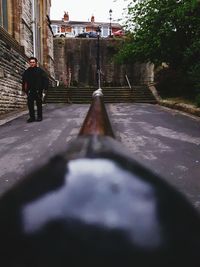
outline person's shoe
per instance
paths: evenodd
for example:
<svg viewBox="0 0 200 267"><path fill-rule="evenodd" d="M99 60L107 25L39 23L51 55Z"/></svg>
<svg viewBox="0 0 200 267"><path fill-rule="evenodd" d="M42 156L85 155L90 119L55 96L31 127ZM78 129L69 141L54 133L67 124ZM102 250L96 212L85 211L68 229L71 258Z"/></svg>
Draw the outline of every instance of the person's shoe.
<svg viewBox="0 0 200 267"><path fill-rule="evenodd" d="M37 119L38 123L40 121L42 121L42 119L43 118L39 117Z"/></svg>
<svg viewBox="0 0 200 267"><path fill-rule="evenodd" d="M27 123L30 123L35 121L35 118L29 118L27 121Z"/></svg>

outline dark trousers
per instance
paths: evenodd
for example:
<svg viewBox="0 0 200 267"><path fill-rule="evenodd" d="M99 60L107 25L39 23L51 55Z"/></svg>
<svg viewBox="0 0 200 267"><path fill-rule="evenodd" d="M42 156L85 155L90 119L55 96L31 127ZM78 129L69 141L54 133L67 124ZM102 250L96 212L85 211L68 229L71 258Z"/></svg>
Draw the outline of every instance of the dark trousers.
<svg viewBox="0 0 200 267"><path fill-rule="evenodd" d="M34 102L36 102L37 110L37 116L38 118L42 118L42 93L38 92L31 92L31 90L28 94L27 101L27 103L29 111L30 118L35 119L35 113L34 106Z"/></svg>

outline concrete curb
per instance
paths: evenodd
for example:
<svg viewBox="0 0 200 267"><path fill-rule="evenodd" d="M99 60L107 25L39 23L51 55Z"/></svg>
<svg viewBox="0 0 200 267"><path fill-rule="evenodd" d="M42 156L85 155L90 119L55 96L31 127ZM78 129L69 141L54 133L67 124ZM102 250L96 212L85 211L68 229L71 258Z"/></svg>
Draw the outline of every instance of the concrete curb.
<svg viewBox="0 0 200 267"><path fill-rule="evenodd" d="M152 93L156 99L158 104L162 106L164 106L173 109L179 110L190 114L195 116L199 116L200 118L200 108L195 107L194 105L182 103L178 103L175 101L167 100L163 100L159 95L157 91L155 86L153 85L149 85L148 87L149 89Z"/></svg>
<svg viewBox="0 0 200 267"><path fill-rule="evenodd" d="M175 101L165 100L161 100L157 102L159 103L158 104L174 109L182 111L188 113L192 115L199 116L200 118L200 108L196 108L195 106L189 104L181 103L176 103Z"/></svg>
<svg viewBox="0 0 200 267"><path fill-rule="evenodd" d="M21 111L15 111L15 113L11 112L13 113L2 115L2 118L0 118L0 126L17 118L23 115L24 115L28 114L28 110L25 110Z"/></svg>

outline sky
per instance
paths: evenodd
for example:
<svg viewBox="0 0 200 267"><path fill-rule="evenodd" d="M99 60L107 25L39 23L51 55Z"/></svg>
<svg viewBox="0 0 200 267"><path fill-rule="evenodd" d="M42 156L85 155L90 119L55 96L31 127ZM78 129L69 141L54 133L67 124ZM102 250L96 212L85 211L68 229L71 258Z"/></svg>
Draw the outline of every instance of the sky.
<svg viewBox="0 0 200 267"><path fill-rule="evenodd" d="M51 0L51 9L50 16L51 20L59 20L63 18L64 12L64 11L68 12L69 16L69 20L82 21L89 21L91 20L91 16L94 15L95 17L95 21L98 22L107 22L111 21L109 19L110 15L109 14L109 10L112 9L112 21L117 23L118 19L119 19L123 17L123 8L127 7L128 3L128 0L72 0Z"/></svg>

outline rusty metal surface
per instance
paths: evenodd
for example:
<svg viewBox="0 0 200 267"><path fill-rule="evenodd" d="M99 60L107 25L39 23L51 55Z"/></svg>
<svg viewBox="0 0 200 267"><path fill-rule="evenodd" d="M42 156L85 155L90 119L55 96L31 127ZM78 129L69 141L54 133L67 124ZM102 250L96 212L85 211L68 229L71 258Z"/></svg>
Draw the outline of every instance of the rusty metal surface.
<svg viewBox="0 0 200 267"><path fill-rule="evenodd" d="M109 120L105 106L103 102L103 97L100 96L96 96L93 100L90 107L86 117L80 130L79 135L101 135L110 136L114 138L114 134Z"/></svg>

